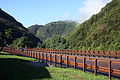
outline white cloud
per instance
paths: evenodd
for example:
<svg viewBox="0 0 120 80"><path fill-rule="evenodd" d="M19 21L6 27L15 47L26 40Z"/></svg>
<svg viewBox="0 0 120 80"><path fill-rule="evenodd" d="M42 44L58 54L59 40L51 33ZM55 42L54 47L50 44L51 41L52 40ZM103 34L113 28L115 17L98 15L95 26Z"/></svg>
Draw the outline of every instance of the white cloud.
<svg viewBox="0 0 120 80"><path fill-rule="evenodd" d="M78 20L77 21L81 23L82 22L90 18L92 15L97 13L100 12L101 8L102 8L109 2L113 0L87 0L83 2L83 7L82 7L78 9L79 11L79 16L80 16Z"/></svg>
<svg viewBox="0 0 120 80"><path fill-rule="evenodd" d="M70 13L66 12L62 15L61 19L62 17L62 20L69 20L70 18Z"/></svg>

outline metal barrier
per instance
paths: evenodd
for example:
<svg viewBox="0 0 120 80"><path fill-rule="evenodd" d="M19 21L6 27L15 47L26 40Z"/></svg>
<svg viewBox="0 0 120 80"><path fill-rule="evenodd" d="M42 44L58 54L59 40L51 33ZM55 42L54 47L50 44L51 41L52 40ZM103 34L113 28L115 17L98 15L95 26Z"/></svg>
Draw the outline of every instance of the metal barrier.
<svg viewBox="0 0 120 80"><path fill-rule="evenodd" d="M104 51L90 50L72 50L58 49L24 49L26 50L30 51L28 50L33 51L47 52L46 53L48 52L50 53L61 54L71 55L75 55L78 54L76 55L87 56L95 56L102 57L115 58L120 58L120 51Z"/></svg>
<svg viewBox="0 0 120 80"><path fill-rule="evenodd" d="M39 50L35 49L26 49L22 52L21 52L18 50L11 50L7 48L6 48L2 51L5 51L12 54L18 54L24 56L35 58L41 60L43 62L51 64L49 65L53 65L57 66L55 65L59 64L61 68L62 66L63 68L63 64L67 69L69 66L73 66L76 70L76 68L80 68L85 72L88 68L88 70L92 70L96 76L98 72L104 72L108 74L108 78L111 79L111 75L116 75L120 76L120 61L109 60L99 59L91 58L81 57L68 55L56 54L51 54L55 52L55 53L59 51L63 53L69 54L67 53L72 52L76 52L75 50L71 51L72 50L63 51L65 50L53 50L55 51L48 49L40 49L42 50L38 49ZM86 52L92 52L90 51L86 50L88 51L83 51ZM110 54L110 51L109 52ZM47 53L48 52L50 53Z"/></svg>

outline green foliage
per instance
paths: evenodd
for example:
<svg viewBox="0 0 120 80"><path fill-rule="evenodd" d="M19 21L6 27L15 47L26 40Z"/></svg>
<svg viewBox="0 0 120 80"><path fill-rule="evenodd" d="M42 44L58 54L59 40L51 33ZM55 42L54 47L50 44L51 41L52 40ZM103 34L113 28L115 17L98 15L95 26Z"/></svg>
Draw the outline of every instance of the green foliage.
<svg viewBox="0 0 120 80"><path fill-rule="evenodd" d="M11 46L18 47L24 47L29 48L27 47L32 47L33 42L32 42L27 38L29 37L21 37L19 38L18 38L12 42L14 43L11 44Z"/></svg>
<svg viewBox="0 0 120 80"><path fill-rule="evenodd" d="M4 31L0 32L0 47L3 47L12 43L12 34L11 29L5 29Z"/></svg>
<svg viewBox="0 0 120 80"><path fill-rule="evenodd" d="M66 40L64 38L57 35L52 36L51 38L47 38L47 39L43 41L42 48L56 49L66 49L67 45L66 47Z"/></svg>
<svg viewBox="0 0 120 80"><path fill-rule="evenodd" d="M81 24L76 24L75 22L69 21L62 21L52 22L45 25L34 25L30 27L27 29L23 27L21 23L18 22L12 17L0 9L0 27L1 27L0 31L1 33L0 38L1 42L5 40L10 43L14 40L15 41L11 44L14 46L32 47L36 47L36 45L40 48L62 49L76 49L99 50L120 50L120 1L118 0L113 0L113 1L107 4L98 14L94 15L88 20L84 22ZM6 31L4 30L10 30L11 30L12 36L5 37L7 38L2 38L2 37ZM39 40L43 40L43 44L41 41ZM9 31L7 31L8 33L9 34L10 34ZM31 33L28 32L28 30L29 30ZM35 35L32 35L33 34ZM10 38L11 37L13 38ZM37 37L39 38L36 38ZM7 41L8 40L10 41Z"/></svg>
<svg viewBox="0 0 120 80"><path fill-rule="evenodd" d="M48 24L44 26L37 26L39 25L32 26L28 29L34 34L42 40L43 40L43 42L42 46L38 45L43 48L61 49L75 49L98 50L120 50L120 13L120 1L118 0L113 0L113 1L109 3L103 8L102 9L98 14L94 15L88 20L82 23L83 24L77 24L77 26L74 22L64 21L53 22ZM64 39L65 43L60 42L58 41L59 37L61 40ZM55 35L63 36L64 37L52 36Z"/></svg>
<svg viewBox="0 0 120 80"><path fill-rule="evenodd" d="M76 23L71 21L58 21L56 22L52 22L47 24L43 26L44 25L34 25L28 28L29 31L34 34L40 39L43 40L47 38L49 38L54 35L64 36L66 34L70 33L72 30L73 32L73 30L75 27Z"/></svg>
<svg viewBox="0 0 120 80"><path fill-rule="evenodd" d="M120 1L118 0L113 0L113 1L107 4L106 7L103 8L98 14L94 15L88 20L78 26L76 31L75 31L69 35L66 39L69 43L69 49L87 49L104 50L120 50L120 13L119 15L120 11Z"/></svg>
<svg viewBox="0 0 120 80"><path fill-rule="evenodd" d="M13 40L16 40L18 38L25 37L29 40L26 41L30 40L29 41L28 43L31 43L28 45L32 45L29 47L36 47L38 42L39 42L41 41L32 34L20 23L16 21L13 17L6 13L7 12L2 11L2 9L0 9L0 37L1 45L3 45L3 43L7 44L11 44ZM17 45L17 40L16 43Z"/></svg>

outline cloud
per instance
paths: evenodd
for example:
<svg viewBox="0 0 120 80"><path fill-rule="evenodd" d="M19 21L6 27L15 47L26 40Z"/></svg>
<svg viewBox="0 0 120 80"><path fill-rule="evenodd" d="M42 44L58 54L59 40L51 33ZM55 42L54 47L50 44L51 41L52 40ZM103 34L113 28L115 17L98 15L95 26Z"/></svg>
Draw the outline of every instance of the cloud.
<svg viewBox="0 0 120 80"><path fill-rule="evenodd" d="M69 20L71 16L70 13L66 12L62 15L61 19L62 17L62 20Z"/></svg>
<svg viewBox="0 0 120 80"><path fill-rule="evenodd" d="M101 8L102 8L109 2L113 0L87 0L83 2L83 7L82 7L78 9L79 13L79 17L80 16L78 20L76 21L80 23L83 22L88 19L94 14L98 14L96 13L100 12Z"/></svg>

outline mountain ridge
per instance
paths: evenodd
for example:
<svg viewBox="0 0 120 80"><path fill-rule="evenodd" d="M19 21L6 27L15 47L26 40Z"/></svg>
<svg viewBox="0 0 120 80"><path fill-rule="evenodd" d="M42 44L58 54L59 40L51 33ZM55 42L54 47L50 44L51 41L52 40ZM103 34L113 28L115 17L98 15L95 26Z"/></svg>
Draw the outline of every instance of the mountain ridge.
<svg viewBox="0 0 120 80"><path fill-rule="evenodd" d="M36 37L43 39L41 40L52 37L54 35L64 36L64 34L67 34L72 31L76 24L75 22L71 21L54 21L56 22L52 22L45 25L35 25L28 27L28 30L35 35L36 35Z"/></svg>
<svg viewBox="0 0 120 80"><path fill-rule="evenodd" d="M92 16L87 20L81 24L77 25L77 28L73 31L67 35L62 37L58 36L54 36L49 38L44 41L42 46L43 48L56 49L72 49L95 50L120 50L120 0L113 0L109 3L104 7L103 7L99 13Z"/></svg>
<svg viewBox="0 0 120 80"><path fill-rule="evenodd" d="M1 39L6 37L3 37L3 35L1 34L5 33L3 34L7 33L5 31L9 32L8 31L9 29L12 34L8 34L11 35L12 38L10 39L11 38L7 38L9 43L10 41L11 43L12 45L12 42L14 42L14 40L17 40L15 39L23 37L25 38L30 41L26 44L27 43L25 43L20 46L25 47L25 44L27 47L29 43L30 44L32 45L29 45L29 47L33 47L37 46L37 43L41 41L37 38L27 30L28 29L24 27L20 22L16 21L16 19L1 9L0 10L0 15L1 13L0 18L0 28L1 26L0 30L1 36L0 34L1 41L5 41L3 39ZM6 36L8 35L4 35L5 36ZM20 42L19 44L21 44ZM17 47L19 47L18 45Z"/></svg>

